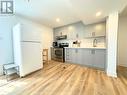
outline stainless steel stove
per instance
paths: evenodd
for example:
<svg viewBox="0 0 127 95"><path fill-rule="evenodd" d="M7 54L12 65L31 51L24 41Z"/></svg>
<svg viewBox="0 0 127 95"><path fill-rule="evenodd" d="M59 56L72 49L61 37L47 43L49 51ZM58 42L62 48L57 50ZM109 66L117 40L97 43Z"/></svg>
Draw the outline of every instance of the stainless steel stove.
<svg viewBox="0 0 127 95"><path fill-rule="evenodd" d="M51 59L57 61L61 62L65 62L65 56L64 51L64 47L68 47L70 45L67 43L59 43L58 46L52 47L51 48Z"/></svg>

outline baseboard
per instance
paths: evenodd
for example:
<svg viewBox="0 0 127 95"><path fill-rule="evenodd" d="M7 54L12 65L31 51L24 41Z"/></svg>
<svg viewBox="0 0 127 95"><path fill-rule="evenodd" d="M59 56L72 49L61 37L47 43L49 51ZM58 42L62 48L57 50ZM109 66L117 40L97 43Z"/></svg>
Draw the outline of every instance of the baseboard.
<svg viewBox="0 0 127 95"><path fill-rule="evenodd" d="M107 72L107 76L111 77L115 77L116 78L117 77L117 73L115 73Z"/></svg>
<svg viewBox="0 0 127 95"><path fill-rule="evenodd" d="M44 68L40 68L27 74L22 75L18 75L21 77L19 78L23 78L34 73L39 71L43 69Z"/></svg>
<svg viewBox="0 0 127 95"><path fill-rule="evenodd" d="M127 67L127 64L118 64L118 66L120 66Z"/></svg>

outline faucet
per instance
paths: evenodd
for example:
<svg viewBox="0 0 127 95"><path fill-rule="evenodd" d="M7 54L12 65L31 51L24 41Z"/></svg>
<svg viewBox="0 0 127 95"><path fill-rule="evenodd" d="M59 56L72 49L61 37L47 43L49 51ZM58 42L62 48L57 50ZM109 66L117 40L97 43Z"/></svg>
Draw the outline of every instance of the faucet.
<svg viewBox="0 0 127 95"><path fill-rule="evenodd" d="M96 37L93 41L93 47L97 47L97 40Z"/></svg>

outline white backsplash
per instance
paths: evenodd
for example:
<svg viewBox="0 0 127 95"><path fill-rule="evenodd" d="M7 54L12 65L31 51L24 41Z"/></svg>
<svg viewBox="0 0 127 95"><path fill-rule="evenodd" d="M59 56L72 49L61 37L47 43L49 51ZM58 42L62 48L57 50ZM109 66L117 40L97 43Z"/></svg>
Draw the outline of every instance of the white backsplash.
<svg viewBox="0 0 127 95"><path fill-rule="evenodd" d="M80 41L81 41L80 47L93 47L93 41L95 38L90 38L92 39L77 39ZM106 47L106 43L105 38L101 37L103 38L96 38L97 39L97 47ZM69 43L69 47L73 47L73 42L77 40L60 40L59 39L58 43Z"/></svg>

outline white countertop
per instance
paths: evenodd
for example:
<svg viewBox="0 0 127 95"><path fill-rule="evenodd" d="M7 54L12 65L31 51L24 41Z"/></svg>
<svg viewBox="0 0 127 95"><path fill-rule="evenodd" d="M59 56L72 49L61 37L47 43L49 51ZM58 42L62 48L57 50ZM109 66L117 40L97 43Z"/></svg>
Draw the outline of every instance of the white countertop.
<svg viewBox="0 0 127 95"><path fill-rule="evenodd" d="M64 47L67 48L71 48L84 49L106 49L106 47Z"/></svg>

